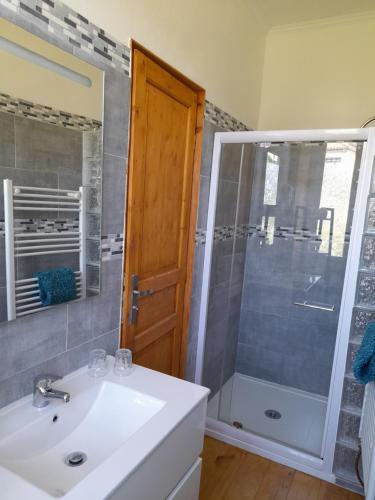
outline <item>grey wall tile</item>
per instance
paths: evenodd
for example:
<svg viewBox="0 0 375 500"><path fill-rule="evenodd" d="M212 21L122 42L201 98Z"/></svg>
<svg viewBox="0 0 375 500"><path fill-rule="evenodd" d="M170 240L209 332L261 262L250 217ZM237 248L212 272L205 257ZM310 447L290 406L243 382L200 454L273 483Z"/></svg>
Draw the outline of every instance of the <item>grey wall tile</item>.
<svg viewBox="0 0 375 500"><path fill-rule="evenodd" d="M105 73L105 79L104 118L104 153L122 157L126 157L127 153L128 136L129 114L130 84L130 79L114 70L108 69Z"/></svg>
<svg viewBox="0 0 375 500"><path fill-rule="evenodd" d="M236 205L238 190L238 183L230 181L219 179L219 183L218 190L216 211L215 218L215 226L229 226L235 224L236 210Z"/></svg>
<svg viewBox="0 0 375 500"><path fill-rule="evenodd" d="M117 328L112 331L108 332L77 347L68 351L65 353L67 368L67 373L75 370L87 364L89 359L89 354L91 350L100 348L106 350L107 354L114 355L119 343L119 330Z"/></svg>
<svg viewBox="0 0 375 500"><path fill-rule="evenodd" d="M14 116L7 113L0 112L0 166L5 167L15 167L15 139L14 120Z"/></svg>
<svg viewBox="0 0 375 500"><path fill-rule="evenodd" d="M0 165L0 179L11 179L17 185L26 185L32 187L38 186L39 187L43 187L58 188L58 178L57 174L49 172L44 172L37 170L31 171L17 168L1 167ZM3 190L1 185L0 194L0 219L3 219L4 215L4 205ZM40 217L40 212L37 216ZM25 216L28 217L27 212Z"/></svg>
<svg viewBox="0 0 375 500"><path fill-rule="evenodd" d="M117 329L85 343L50 359L45 360L29 368L27 368L6 379L0 381L0 386L1 402L2 406L6 405L32 392L34 378L42 373L48 373L63 376L87 364L90 350L97 348L102 348L106 349L107 353L113 355L118 345L119 333Z"/></svg>
<svg viewBox="0 0 375 500"><path fill-rule="evenodd" d="M96 337L104 333L118 328L120 319L121 290L122 276L122 260L113 260L115 261L102 262L101 271L101 295L92 299L92 337Z"/></svg>
<svg viewBox="0 0 375 500"><path fill-rule="evenodd" d="M233 143L235 144L222 144L221 150L220 173L220 179L221 179L238 183L239 181L242 153L242 144Z"/></svg>
<svg viewBox="0 0 375 500"><path fill-rule="evenodd" d="M71 349L92 339L93 329L92 330L93 304L93 299L89 298L84 300L73 303L69 303L67 306L68 313L67 318L67 349Z"/></svg>
<svg viewBox="0 0 375 500"><path fill-rule="evenodd" d="M80 173L82 168L82 132L69 129L60 126L56 126L22 117L15 117L15 124L16 148L16 167L26 169L61 172L62 171Z"/></svg>
<svg viewBox="0 0 375 500"><path fill-rule="evenodd" d="M210 177L201 175L200 178L199 204L198 207L198 215L197 228L206 229L207 225L208 205L209 201L210 181Z"/></svg>
<svg viewBox="0 0 375 500"><path fill-rule="evenodd" d="M212 160L213 146L215 127L212 123L205 119L204 125L203 136L202 150L201 171L201 175L210 177L211 171Z"/></svg>
<svg viewBox="0 0 375 500"><path fill-rule="evenodd" d="M0 407L32 391L32 379L44 370L62 375L85 364L90 350L95 347L104 347L112 354L119 342L119 318L121 295L122 261L104 262L102 272L103 292L100 296L68 305L64 305L8 323L0 324L0 340L2 347L0 354ZM67 147L67 135L73 131L59 128L57 136L49 134L39 122L32 122L32 127L28 129L25 119L19 118L17 125L17 165L14 169L14 158L0 160L0 177L13 179L15 183L33 186L73 189L81 179L82 158L80 158L79 171L71 160L71 146ZM103 172L104 178L105 197L103 211L108 215L108 223L116 218L112 232L122 232L125 167L125 157L127 153L130 79L121 71L117 71L102 63L102 58L90 55L77 49L81 58L98 66L106 72L105 89L103 139L105 152L109 155L122 156L122 160L114 158L106 164ZM8 9L0 7L2 14L14 21L45 39L53 41L54 37L17 14L12 15ZM73 46L57 37L54 44L73 52ZM27 148L22 138L28 136L34 138L34 146ZM82 152L81 141L74 136L77 153ZM48 161L46 151L50 147L54 152L53 161ZM0 219L3 215L2 189L0 189ZM113 201L116 197L116 205L113 210ZM1 145L1 155L6 149ZM45 267L48 263L44 260L41 264ZM55 169L54 174L46 170Z"/></svg>
<svg viewBox="0 0 375 500"><path fill-rule="evenodd" d="M200 245L196 245L194 255L193 268L192 273L193 271L192 290L192 298L195 294L200 296L202 287L204 256L204 247Z"/></svg>
<svg viewBox="0 0 375 500"><path fill-rule="evenodd" d="M200 302L200 293L192 296L190 308L189 335L187 364L185 374L185 379L189 381L194 382L195 378L196 360L197 349L198 335L199 322Z"/></svg>
<svg viewBox="0 0 375 500"><path fill-rule="evenodd" d="M63 376L68 373L67 366L66 354L65 352L60 355L50 359L44 360L41 359L40 362L29 368L19 372L8 378L1 381L0 382L1 406L4 406L28 394L32 393L34 380L39 374L48 373Z"/></svg>
<svg viewBox="0 0 375 500"><path fill-rule="evenodd" d="M7 295L6 287L2 286L0 286L0 323L6 321L7 321L7 298L6 293Z"/></svg>
<svg viewBox="0 0 375 500"><path fill-rule="evenodd" d="M0 237L0 269L5 270L5 239L4 235ZM0 287L5 287L6 285L6 273L1 271L0 276Z"/></svg>
<svg viewBox="0 0 375 500"><path fill-rule="evenodd" d="M34 365L65 351L66 343L67 306L62 305L52 309L38 313L0 325L0 341L1 345L0 356L0 379L6 379L20 371L30 368Z"/></svg>
<svg viewBox="0 0 375 500"><path fill-rule="evenodd" d="M102 202L103 206L102 213L102 234L114 234L123 232L124 220L125 183L126 165L126 159L105 154L104 156L103 175L103 197Z"/></svg>

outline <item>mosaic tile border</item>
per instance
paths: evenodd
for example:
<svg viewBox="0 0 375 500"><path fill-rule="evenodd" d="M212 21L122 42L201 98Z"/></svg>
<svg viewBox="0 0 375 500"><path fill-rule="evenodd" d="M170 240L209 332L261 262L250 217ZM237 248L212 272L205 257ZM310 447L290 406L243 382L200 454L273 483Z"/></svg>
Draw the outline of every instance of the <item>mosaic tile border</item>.
<svg viewBox="0 0 375 500"><path fill-rule="evenodd" d="M0 112L8 113L17 116L19 116L71 129L82 131L89 131L100 130L103 124L99 121L85 117L86 116L72 114L64 111L55 109L44 105L35 103L19 98L2 93L0 93Z"/></svg>
<svg viewBox="0 0 375 500"><path fill-rule="evenodd" d="M15 219L15 229L19 232L50 232L79 231L79 219L72 219L62 218L56 219L36 218L34 219ZM121 259L123 254L124 237L123 233L102 235L100 239L101 255L101 261L107 261L117 259ZM5 236L4 221L0 219L0 239Z"/></svg>
<svg viewBox="0 0 375 500"><path fill-rule="evenodd" d="M64 218L48 219L50 218L28 218L24 219L16 218L14 221L14 227L16 232L59 232L70 231L79 229L79 219L77 218L72 219ZM4 221L0 219L0 237L5 235Z"/></svg>
<svg viewBox="0 0 375 500"><path fill-rule="evenodd" d="M250 129L246 125L238 120L208 101L206 101L205 106L205 118L210 122L225 129L227 131L245 131Z"/></svg>
<svg viewBox="0 0 375 500"><path fill-rule="evenodd" d="M130 49L109 34L69 7L59 0L0 0L0 7L3 6L27 20L32 22L42 29L47 29L49 33L69 43L75 49L81 50L90 55L95 55L100 58L101 62L123 72L128 76L130 71ZM205 118L210 122L223 128L228 131L241 131L248 130L247 126L210 102L205 101Z"/></svg>
<svg viewBox="0 0 375 500"><path fill-rule="evenodd" d="M124 233L113 234L103 235L101 238L101 249L102 261L106 261L110 260L121 259L123 254L124 237Z"/></svg>
<svg viewBox="0 0 375 500"><path fill-rule="evenodd" d="M80 49L89 54L97 54L103 62L129 75L130 51L128 48L91 22L86 18L64 4L59 0L0 0L0 4L18 15L35 24L40 28L48 31L48 33L66 41L75 49Z"/></svg>
<svg viewBox="0 0 375 500"><path fill-rule="evenodd" d="M214 230L214 241L222 241L234 238L240 238L257 237L261 239L265 239L270 237L270 233L260 225L243 224L238 226L233 225L227 226L216 226ZM316 244L320 244L323 241L321 237L314 232L307 229L296 229L292 227L276 227L271 234L274 238L279 238L291 241L291 240L299 242L309 241ZM204 245L206 242L206 230L198 229L196 232L195 245ZM350 233L346 233L344 241L345 243L349 243Z"/></svg>

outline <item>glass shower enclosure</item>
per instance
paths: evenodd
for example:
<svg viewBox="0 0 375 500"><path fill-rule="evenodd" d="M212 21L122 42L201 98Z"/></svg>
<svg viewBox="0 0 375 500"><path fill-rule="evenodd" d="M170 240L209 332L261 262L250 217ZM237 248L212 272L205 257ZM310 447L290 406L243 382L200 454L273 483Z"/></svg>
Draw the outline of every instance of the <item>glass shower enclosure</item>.
<svg viewBox="0 0 375 500"><path fill-rule="evenodd" d="M196 381L211 389L208 411L208 433L217 437L327 479L331 474L347 344L359 256L359 241L363 225L366 199L369 189L373 155L372 130L355 129L338 131L243 132L216 134L213 159L200 318Z"/></svg>

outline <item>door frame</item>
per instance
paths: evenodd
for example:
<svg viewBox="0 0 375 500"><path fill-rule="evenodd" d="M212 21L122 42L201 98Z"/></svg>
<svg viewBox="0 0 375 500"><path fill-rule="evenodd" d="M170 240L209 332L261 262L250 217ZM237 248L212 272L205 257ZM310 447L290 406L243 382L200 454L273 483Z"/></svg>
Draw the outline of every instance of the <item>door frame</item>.
<svg viewBox="0 0 375 500"><path fill-rule="evenodd" d="M331 482L335 482L333 471L334 456L339 419L352 315L355 299L357 278L360 264L361 247L367 207L367 201L370 190L372 171L375 154L375 127L365 129L336 129L245 132L220 132L215 134L212 165L206 238L198 334L195 380L197 384L202 384L206 329L213 244L221 152L221 145L229 143L281 142L288 141L347 141L358 140L367 141L364 146L361 162L355 201L351 235L348 252L335 347L322 448L322 459L278 443L250 432L239 430L215 418L207 418L206 433L211 436L301 471Z"/></svg>
<svg viewBox="0 0 375 500"><path fill-rule="evenodd" d="M128 194L131 184L133 164L132 147L133 138L132 133L132 125L133 117L136 112L133 105L133 87L135 80L132 76L133 74L134 50L138 50L178 80L196 93L197 99L197 105L195 129L195 146L194 150L190 216L188 236L187 265L188 270L185 284L184 297L184 305L179 366L179 377L184 378L186 366L188 349L189 326L194 256L196 227L200 182L200 172L203 136L205 100L205 90L200 86L191 80L136 41L131 38L130 43L131 54L130 69L131 89L129 123L129 144L127 177L125 203L123 276L121 317L120 329L121 327L120 347L126 347L126 338L124 325L128 321L129 305L126 300L126 286L125 275L127 268L127 257L129 250L129 238L126 238L129 214L128 205Z"/></svg>

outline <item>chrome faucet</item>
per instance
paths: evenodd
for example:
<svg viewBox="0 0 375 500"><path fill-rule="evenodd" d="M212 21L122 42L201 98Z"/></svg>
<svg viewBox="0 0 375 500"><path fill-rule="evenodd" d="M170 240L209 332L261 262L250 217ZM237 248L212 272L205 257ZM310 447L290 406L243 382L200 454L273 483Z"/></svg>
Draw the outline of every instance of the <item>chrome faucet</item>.
<svg viewBox="0 0 375 500"><path fill-rule="evenodd" d="M55 375L40 375L34 379L33 404L34 407L41 408L46 406L50 403L50 399L60 399L66 403L70 402L70 394L66 392L58 390L53 389L51 385L54 381L61 379L62 377Z"/></svg>

